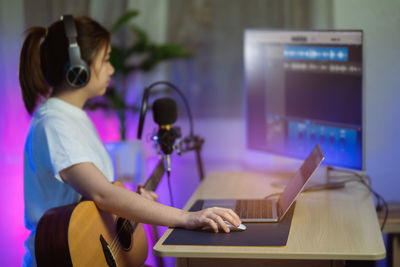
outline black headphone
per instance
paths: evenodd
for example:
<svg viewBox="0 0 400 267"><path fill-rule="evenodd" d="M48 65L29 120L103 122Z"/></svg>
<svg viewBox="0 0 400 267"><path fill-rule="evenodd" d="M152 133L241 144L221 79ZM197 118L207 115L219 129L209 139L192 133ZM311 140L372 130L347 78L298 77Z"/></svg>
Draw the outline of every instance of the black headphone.
<svg viewBox="0 0 400 267"><path fill-rule="evenodd" d="M81 57L80 48L77 42L77 32L74 19L72 15L64 15L60 17L64 24L65 28L66 36L68 40L68 50L69 60L65 68L64 78L68 85L74 88L80 88L86 86L90 79L90 70L87 64Z"/></svg>

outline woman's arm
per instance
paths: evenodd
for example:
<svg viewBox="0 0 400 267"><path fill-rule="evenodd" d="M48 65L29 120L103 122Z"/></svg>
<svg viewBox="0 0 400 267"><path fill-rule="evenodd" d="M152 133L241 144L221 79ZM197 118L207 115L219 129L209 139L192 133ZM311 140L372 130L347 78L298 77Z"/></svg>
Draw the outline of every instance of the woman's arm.
<svg viewBox="0 0 400 267"><path fill-rule="evenodd" d="M219 208L215 207L195 212L189 212L163 205L145 198L134 192L124 188L111 184L97 167L93 164L88 162L74 165L60 172L63 181L68 184L87 199L94 201L99 208L105 211L110 212L124 218L148 224L169 226L172 227L181 227L191 229L200 228L204 226L211 226L217 233L219 225L225 232L229 232L229 229L223 221L225 220L236 226L240 225L240 219L231 209Z"/></svg>

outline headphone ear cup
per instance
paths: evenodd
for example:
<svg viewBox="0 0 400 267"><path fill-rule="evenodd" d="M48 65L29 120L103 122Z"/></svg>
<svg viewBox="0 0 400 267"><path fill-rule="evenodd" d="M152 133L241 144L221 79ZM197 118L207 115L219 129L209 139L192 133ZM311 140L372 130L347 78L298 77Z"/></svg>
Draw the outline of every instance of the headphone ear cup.
<svg viewBox="0 0 400 267"><path fill-rule="evenodd" d="M87 65L84 61L80 60L78 63L71 66L69 62L66 67L65 78L67 84L74 88L80 88L86 86L90 79L90 71Z"/></svg>

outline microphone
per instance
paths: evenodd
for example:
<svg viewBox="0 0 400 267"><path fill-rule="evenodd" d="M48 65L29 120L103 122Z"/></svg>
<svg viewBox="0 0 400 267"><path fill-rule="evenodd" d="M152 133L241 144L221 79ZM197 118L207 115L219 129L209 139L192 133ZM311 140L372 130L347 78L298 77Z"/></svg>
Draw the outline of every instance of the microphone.
<svg viewBox="0 0 400 267"><path fill-rule="evenodd" d="M174 100L170 98L165 97L156 100L153 104L153 119L159 126L158 132L153 138L160 146L161 150L166 158L167 172L169 176L171 169L171 161L170 156L174 149L174 144L176 139L181 137L180 131L180 127L173 127L172 125L176 122L177 118L177 106Z"/></svg>

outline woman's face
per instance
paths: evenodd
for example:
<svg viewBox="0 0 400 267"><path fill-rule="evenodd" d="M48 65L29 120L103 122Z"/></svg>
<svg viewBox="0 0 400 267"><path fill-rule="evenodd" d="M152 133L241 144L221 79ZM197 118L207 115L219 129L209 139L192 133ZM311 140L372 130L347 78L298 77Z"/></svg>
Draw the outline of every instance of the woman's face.
<svg viewBox="0 0 400 267"><path fill-rule="evenodd" d="M89 93L89 98L101 95L105 93L111 79L111 75L114 73L114 69L109 60L110 58L111 46L107 45L102 48L97 54L94 59L90 67L91 75L90 80L87 86Z"/></svg>

